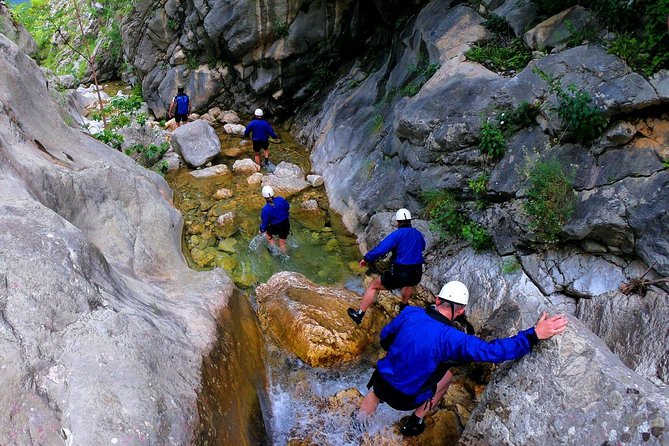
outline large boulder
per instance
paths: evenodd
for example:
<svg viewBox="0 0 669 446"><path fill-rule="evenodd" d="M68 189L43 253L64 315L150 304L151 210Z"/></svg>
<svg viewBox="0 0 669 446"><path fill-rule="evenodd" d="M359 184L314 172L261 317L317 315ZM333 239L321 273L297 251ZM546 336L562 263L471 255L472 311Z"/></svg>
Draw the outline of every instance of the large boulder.
<svg viewBox="0 0 669 446"><path fill-rule="evenodd" d="M524 34L523 39L530 48L537 50L544 50L555 47L567 40L576 32L581 32L586 27L594 27L594 21L590 13L580 5L576 5L561 12L551 17L540 23Z"/></svg>
<svg viewBox="0 0 669 446"><path fill-rule="evenodd" d="M288 197L296 194L311 186L305 179L304 171L297 165L283 161L278 164L273 172L263 177L262 182L263 187L268 185L272 187L277 195Z"/></svg>
<svg viewBox="0 0 669 446"><path fill-rule="evenodd" d="M607 444L650 445L666 445L669 441L669 398L662 395L656 386L629 369L591 332L578 320L570 317L570 324L565 333L550 341L544 341L529 355L516 362L506 364L497 370L482 396L479 404L473 412L458 444L465 446L498 444L548 445L576 444L581 445ZM493 335L504 336L509 334L507 329ZM512 327L514 320L507 320L505 325Z"/></svg>
<svg viewBox="0 0 669 446"><path fill-rule="evenodd" d="M29 55L34 55L38 50L37 45L33 38L23 25L14 18L12 12L8 8L5 2L0 2L0 33L4 34L7 38L13 42L25 53Z"/></svg>
<svg viewBox="0 0 669 446"><path fill-rule="evenodd" d="M375 340L385 319L377 317L378 309L371 307L360 329L351 321L346 312L348 307L356 307L359 303L359 296L349 290L326 287L315 285L299 273L287 272L275 273L266 283L256 287L256 294L259 306L258 312L261 325L282 346L313 367L331 366L356 360L365 348Z"/></svg>
<svg viewBox="0 0 669 446"><path fill-rule="evenodd" d="M55 103L49 100L45 79L36 63L0 34L0 172L0 280L0 363L0 414L0 444L110 444L136 440L152 444L194 444L199 421L197 402L200 385L200 368L216 337L216 313L226 306L235 286L219 269L200 273L189 269L181 252L182 217L171 204L172 192L160 176L137 165L130 158L62 123ZM220 410L236 418L229 405ZM257 390L242 382L244 390Z"/></svg>
<svg viewBox="0 0 669 446"><path fill-rule="evenodd" d="M667 293L657 288L652 288L644 297L635 294L625 295L619 292L608 293L590 300L581 300L577 306L577 316L629 367L649 379L669 385L669 352L666 348L669 344L669 306L667 300Z"/></svg>
<svg viewBox="0 0 669 446"><path fill-rule="evenodd" d="M220 153L221 147L219 138L212 126L202 120L198 120L176 128L172 133L170 143L172 148L183 157L184 161L191 167L201 167L211 160Z"/></svg>

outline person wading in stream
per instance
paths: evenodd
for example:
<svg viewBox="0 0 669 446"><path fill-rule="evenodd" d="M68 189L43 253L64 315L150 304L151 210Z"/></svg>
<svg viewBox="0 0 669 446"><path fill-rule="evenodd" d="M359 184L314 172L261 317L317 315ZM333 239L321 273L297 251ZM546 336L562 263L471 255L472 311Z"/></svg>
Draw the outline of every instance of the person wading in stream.
<svg viewBox="0 0 669 446"><path fill-rule="evenodd" d="M177 94L172 100L169 110L169 116L175 118L176 125L178 128L181 124L186 122L189 114L191 113L192 109L188 95L185 94L183 85L179 84L177 88Z"/></svg>
<svg viewBox="0 0 669 446"><path fill-rule="evenodd" d="M469 291L463 283L453 280L444 285L436 298L436 303L426 309L410 306L403 311L381 331L381 345L387 352L385 358L379 360L367 386L371 389L360 404L360 415L364 417L373 414L380 402L385 402L396 410L415 410L412 415L401 420L401 433L406 436L420 435L425 427L424 418L432 407L438 403L448 388L453 375L449 367L475 361L498 363L519 358L529 353L538 342L564 332L568 322L564 315L548 317L544 311L535 326L520 332L514 336L487 342L475 336L466 334L450 325L454 318L464 314L469 298Z"/></svg>
<svg viewBox="0 0 669 446"><path fill-rule="evenodd" d="M252 134L253 149L255 153L255 160L256 164L261 165L260 160L260 150L264 148L264 158L263 165L268 168L269 164L269 137L271 137L278 140L279 138L269 123L263 119L263 111L259 108L254 111L255 119L248 124L243 136L247 137Z"/></svg>
<svg viewBox="0 0 669 446"><path fill-rule="evenodd" d="M392 251L391 261L392 265L390 269L372 281L363 294L359 310L348 308L348 314L356 324L360 324L367 309L373 302L378 290L390 290L401 288L402 303L400 305L400 312L406 307L413 291L413 287L420 282L422 275L422 266L424 261L422 253L426 245L424 238L421 232L411 226L411 213L406 209L399 209L395 218L398 228L381 241L377 246L366 254L360 262L360 267L365 267L367 263L372 262Z"/></svg>
<svg viewBox="0 0 669 446"><path fill-rule="evenodd" d="M287 251L286 240L290 231L289 212L290 205L285 199L279 196L274 197L274 192L271 186L264 186L262 189L262 195L265 199L266 203L261 211L261 215L260 234L265 233L267 240L271 246L276 246L274 236L279 237L279 248L284 254Z"/></svg>

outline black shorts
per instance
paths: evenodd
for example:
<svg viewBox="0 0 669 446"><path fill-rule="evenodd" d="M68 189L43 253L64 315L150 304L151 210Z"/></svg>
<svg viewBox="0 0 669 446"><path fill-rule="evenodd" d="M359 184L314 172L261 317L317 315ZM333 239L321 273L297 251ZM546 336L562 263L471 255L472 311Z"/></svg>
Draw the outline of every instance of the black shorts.
<svg viewBox="0 0 669 446"><path fill-rule="evenodd" d="M374 394L383 402L387 404L394 409L402 411L412 410L417 408L424 402L416 403L415 400L415 396L408 395L393 388L380 374L376 369L372 375L367 385L368 389L373 388Z"/></svg>
<svg viewBox="0 0 669 446"><path fill-rule="evenodd" d="M260 152L261 149L268 149L269 147L269 141L259 141L253 140L253 148L254 152Z"/></svg>
<svg viewBox="0 0 669 446"><path fill-rule="evenodd" d="M277 224L272 224L268 225L267 233L272 236L277 235L281 239L286 240L290 230L290 224L289 219L284 220L284 221Z"/></svg>
<svg viewBox="0 0 669 446"><path fill-rule="evenodd" d="M178 123L187 121L188 115L186 114L175 114L175 121Z"/></svg>
<svg viewBox="0 0 669 446"><path fill-rule="evenodd" d="M390 269L384 272L381 276L381 282L385 289L392 290L409 286L414 286L419 284L422 277L422 264L409 265L393 264Z"/></svg>

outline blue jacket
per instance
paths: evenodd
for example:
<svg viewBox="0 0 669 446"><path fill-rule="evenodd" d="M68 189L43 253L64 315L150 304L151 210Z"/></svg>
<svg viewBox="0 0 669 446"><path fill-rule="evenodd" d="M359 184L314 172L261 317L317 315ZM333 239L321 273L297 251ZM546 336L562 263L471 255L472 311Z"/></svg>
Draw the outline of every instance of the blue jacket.
<svg viewBox="0 0 669 446"><path fill-rule="evenodd" d="M261 218L260 231L265 232L269 227L269 225L275 225L289 219L289 211L290 205L285 199L279 196L273 197L273 204L269 203L265 204L261 211Z"/></svg>
<svg viewBox="0 0 669 446"><path fill-rule="evenodd" d="M451 366L475 361L496 363L519 358L529 353L538 340L533 328L522 331L511 337L487 342L475 336L468 335L451 326L451 322L437 311L434 305L426 309L410 306L405 309L381 331L381 344L388 352L385 358L378 361L377 368L382 377L395 389L408 395L415 396L415 403L419 404L433 397L438 382Z"/></svg>
<svg viewBox="0 0 669 446"><path fill-rule="evenodd" d="M364 260L369 263L374 261L391 251L392 251L391 262L404 265L412 265L424 263L422 252L426 246L424 238L421 232L414 228L410 227L400 227L386 237L373 249L364 256Z"/></svg>
<svg viewBox="0 0 669 446"><path fill-rule="evenodd" d="M252 132L252 141L268 141L270 136L278 140L278 137L269 123L263 119L257 119L252 120L247 126L243 136L247 137Z"/></svg>

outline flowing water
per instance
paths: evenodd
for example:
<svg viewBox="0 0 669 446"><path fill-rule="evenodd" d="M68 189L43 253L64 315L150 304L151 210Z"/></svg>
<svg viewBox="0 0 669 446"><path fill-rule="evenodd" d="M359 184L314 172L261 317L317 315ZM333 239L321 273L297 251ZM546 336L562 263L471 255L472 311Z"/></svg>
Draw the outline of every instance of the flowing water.
<svg viewBox="0 0 669 446"><path fill-rule="evenodd" d="M254 307L253 289L279 271L295 271L320 284L346 287L362 293L362 273L357 264L360 254L354 237L346 231L338 215L330 211L324 188L311 188L291 198L291 233L288 238L288 254L271 249L264 237L258 234L260 211L265 202L260 193L261 185L248 185L249 174L232 173L204 179L195 178L185 168L168 174L166 179L174 191L174 202L184 217L184 252L192 267L200 269L223 267L238 287L247 292ZM248 382L248 368L243 364L231 368L229 363L239 361L240 351L235 342L227 342L234 324L226 320L220 336L223 340L204 364L204 387L200 403L200 412L204 421L200 438L201 444L244 444L249 443L282 445L308 438L315 444L343 445L360 444L361 428L352 423L351 417L318 409L318 402L344 389L356 387L363 393L375 358L365 357L356 365L340 369L317 369L307 366L298 359L268 342L264 346L264 376L267 380L268 402L263 404L263 396L254 396L253 386L244 386L252 402L230 401L230 394L236 392L236 382ZM275 165L284 160L298 165L310 173L308 151L293 142L287 132L281 132L281 143L270 145L270 158ZM212 164L226 164L230 169L236 159L253 158L251 144L240 144L241 138L221 134L222 151L235 156L220 155ZM255 410L262 412L265 425L244 436L245 440L234 437L234 427L240 417ZM369 433L386 428L402 415L387 408L381 408L363 429ZM239 230L226 238L217 233L216 218L231 211L236 213ZM305 215L298 210L304 200L317 200L320 209L319 213ZM216 192L223 188L232 190L232 198L216 199ZM249 428L249 422L239 427L246 432ZM243 413L235 414L230 405Z"/></svg>

